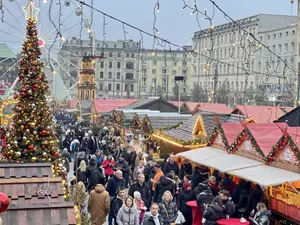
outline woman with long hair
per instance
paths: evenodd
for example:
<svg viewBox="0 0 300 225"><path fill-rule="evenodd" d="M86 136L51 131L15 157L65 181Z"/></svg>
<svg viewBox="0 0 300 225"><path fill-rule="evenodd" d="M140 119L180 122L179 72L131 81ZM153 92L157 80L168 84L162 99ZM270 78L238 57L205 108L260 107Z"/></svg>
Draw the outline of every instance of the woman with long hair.
<svg viewBox="0 0 300 225"><path fill-rule="evenodd" d="M74 173L75 177L76 176L78 184L80 181L84 183L85 187L87 186L87 180L88 172L86 162L83 160L82 160L79 165L79 166L75 172Z"/></svg>
<svg viewBox="0 0 300 225"><path fill-rule="evenodd" d="M118 212L117 217L117 224L120 225L139 225L139 213L137 209L134 205L134 201L132 197L131 196L127 196L125 200L123 205Z"/></svg>
<svg viewBox="0 0 300 225"><path fill-rule="evenodd" d="M257 205L257 211L254 217L255 218L249 217L253 224L258 225L268 225L270 224L269 217L271 215L271 211L267 209L267 208L265 204L266 203L260 202Z"/></svg>

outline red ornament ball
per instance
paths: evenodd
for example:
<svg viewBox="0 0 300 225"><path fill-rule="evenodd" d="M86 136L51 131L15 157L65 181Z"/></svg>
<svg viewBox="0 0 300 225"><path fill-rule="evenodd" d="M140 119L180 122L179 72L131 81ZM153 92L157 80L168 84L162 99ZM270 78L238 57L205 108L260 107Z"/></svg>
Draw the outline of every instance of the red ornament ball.
<svg viewBox="0 0 300 225"><path fill-rule="evenodd" d="M9 200L6 194L5 194L1 192L0 193L0 213L5 212L9 205Z"/></svg>
<svg viewBox="0 0 300 225"><path fill-rule="evenodd" d="M59 156L59 152L56 151L54 154L55 157L58 157Z"/></svg>
<svg viewBox="0 0 300 225"><path fill-rule="evenodd" d="M34 145L31 145L27 148L31 151L35 150L34 149Z"/></svg>
<svg viewBox="0 0 300 225"><path fill-rule="evenodd" d="M38 84L34 84L33 86L34 90L36 90L40 87L39 86Z"/></svg>
<svg viewBox="0 0 300 225"><path fill-rule="evenodd" d="M47 133L47 131L46 130L42 130L41 133L42 135L46 135Z"/></svg>

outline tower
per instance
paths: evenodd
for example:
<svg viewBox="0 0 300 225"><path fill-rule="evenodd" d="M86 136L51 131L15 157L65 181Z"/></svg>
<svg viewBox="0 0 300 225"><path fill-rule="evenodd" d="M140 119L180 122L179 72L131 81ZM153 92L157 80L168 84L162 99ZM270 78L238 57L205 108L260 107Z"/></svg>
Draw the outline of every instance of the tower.
<svg viewBox="0 0 300 225"><path fill-rule="evenodd" d="M95 79L94 72L94 60L92 57L86 56L82 59L78 86L77 96L77 100L85 100L94 101L96 98Z"/></svg>

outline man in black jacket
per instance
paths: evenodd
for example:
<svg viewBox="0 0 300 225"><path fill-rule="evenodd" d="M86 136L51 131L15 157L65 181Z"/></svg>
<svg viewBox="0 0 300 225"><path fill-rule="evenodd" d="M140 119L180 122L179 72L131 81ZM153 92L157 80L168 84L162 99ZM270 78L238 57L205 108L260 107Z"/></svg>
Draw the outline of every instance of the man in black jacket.
<svg viewBox="0 0 300 225"><path fill-rule="evenodd" d="M109 193L110 197L115 197L119 191L120 189L120 187L124 187L125 186L125 182L123 178L122 177L122 171L118 170L117 169L114 176L108 180L106 189Z"/></svg>
<svg viewBox="0 0 300 225"><path fill-rule="evenodd" d="M145 213L143 223L143 225L162 225L162 221L160 216L158 212L159 208L157 203L153 203L151 206L150 212Z"/></svg>
<svg viewBox="0 0 300 225"><path fill-rule="evenodd" d="M134 192L137 191L140 193L141 193L142 200L143 200L147 209L150 209L152 197L151 199L151 190L150 186L148 186L145 182L145 175L143 174L139 174L138 177L138 182L135 183L131 185L129 190L128 195L134 197Z"/></svg>
<svg viewBox="0 0 300 225"><path fill-rule="evenodd" d="M116 218L119 210L122 206L126 197L126 192L125 187L121 187L119 191L119 193L116 197L112 199L111 204L109 216L109 225L112 225L112 219L114 219L114 224L117 225L117 223Z"/></svg>

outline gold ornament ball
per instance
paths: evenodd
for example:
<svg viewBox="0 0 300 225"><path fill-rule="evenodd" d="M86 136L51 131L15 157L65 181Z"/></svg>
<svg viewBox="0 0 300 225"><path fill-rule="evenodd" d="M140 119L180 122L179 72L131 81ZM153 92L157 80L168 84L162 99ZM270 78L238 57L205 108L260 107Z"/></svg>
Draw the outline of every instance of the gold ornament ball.
<svg viewBox="0 0 300 225"><path fill-rule="evenodd" d="M20 129L22 129L23 131L24 127L23 124L22 126L21 124Z"/></svg>
<svg viewBox="0 0 300 225"><path fill-rule="evenodd" d="M54 141L52 140L48 142L51 144L54 144Z"/></svg>
<svg viewBox="0 0 300 225"><path fill-rule="evenodd" d="M15 152L12 150L10 150L9 153L12 154Z"/></svg>
<svg viewBox="0 0 300 225"><path fill-rule="evenodd" d="M58 164L58 167L61 168L63 167L63 164Z"/></svg>
<svg viewBox="0 0 300 225"><path fill-rule="evenodd" d="M30 123L30 127L34 128L35 127L35 123L31 122L33 123Z"/></svg>
<svg viewBox="0 0 300 225"><path fill-rule="evenodd" d="M50 158L48 158L48 161L51 162L53 160Z"/></svg>
<svg viewBox="0 0 300 225"><path fill-rule="evenodd" d="M16 141L12 142L16 145L19 143Z"/></svg>
<svg viewBox="0 0 300 225"><path fill-rule="evenodd" d="M27 145L30 144L30 140L27 140L26 143Z"/></svg>
<svg viewBox="0 0 300 225"><path fill-rule="evenodd" d="M32 157L31 160L31 162L36 162L37 160L37 158L36 157Z"/></svg>
<svg viewBox="0 0 300 225"><path fill-rule="evenodd" d="M16 152L16 157L20 157L21 156L21 152Z"/></svg>
<svg viewBox="0 0 300 225"><path fill-rule="evenodd" d="M36 135L37 133L37 131L33 131L33 134Z"/></svg>
<svg viewBox="0 0 300 225"><path fill-rule="evenodd" d="M29 133L31 131L28 129L26 129L26 132Z"/></svg>

